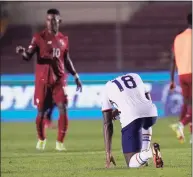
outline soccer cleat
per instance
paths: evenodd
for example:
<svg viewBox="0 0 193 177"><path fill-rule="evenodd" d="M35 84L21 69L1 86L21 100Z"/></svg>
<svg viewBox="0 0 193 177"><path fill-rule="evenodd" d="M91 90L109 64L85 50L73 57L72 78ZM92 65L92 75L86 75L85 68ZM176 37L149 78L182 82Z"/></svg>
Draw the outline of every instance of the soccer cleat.
<svg viewBox="0 0 193 177"><path fill-rule="evenodd" d="M56 150L61 151L66 151L66 149L63 143L56 141Z"/></svg>
<svg viewBox="0 0 193 177"><path fill-rule="evenodd" d="M161 156L160 147L158 143L153 143L152 149L153 155L153 160L156 167L157 168L163 168L163 164L164 164L162 159Z"/></svg>
<svg viewBox="0 0 193 177"><path fill-rule="evenodd" d="M36 147L36 149L40 150L44 150L46 145L46 139L44 140L38 140Z"/></svg>
<svg viewBox="0 0 193 177"><path fill-rule="evenodd" d="M176 124L172 124L171 126L172 130L176 133L177 139L178 139L180 143L184 143L185 142L185 138L183 130L183 127L178 123Z"/></svg>

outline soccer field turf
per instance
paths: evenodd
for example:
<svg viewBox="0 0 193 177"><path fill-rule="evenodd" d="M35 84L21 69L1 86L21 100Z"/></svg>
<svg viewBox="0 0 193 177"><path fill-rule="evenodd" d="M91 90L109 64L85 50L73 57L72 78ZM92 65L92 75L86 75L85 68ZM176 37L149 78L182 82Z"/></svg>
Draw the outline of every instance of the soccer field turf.
<svg viewBox="0 0 193 177"><path fill-rule="evenodd" d="M175 137L174 132L169 128L169 124L174 122L178 119L169 118L171 119L159 119L153 129L153 142L160 142L164 164L164 169L155 169L151 159L148 167L137 169L129 169L125 168L125 161L121 149L120 126L118 120L114 125L113 148L113 154L117 163L117 166L110 169L104 169L105 162L105 158L102 129L102 121L98 120L80 121L70 121L69 130L65 143L68 152L57 152L54 150L55 146L55 142L57 134L57 130L47 130L47 143L45 151L40 152L35 149L36 141L35 123L1 123L1 176L4 177L191 177L191 146L189 143L189 137L188 128L186 128L186 133L187 142L183 144L179 144Z"/></svg>

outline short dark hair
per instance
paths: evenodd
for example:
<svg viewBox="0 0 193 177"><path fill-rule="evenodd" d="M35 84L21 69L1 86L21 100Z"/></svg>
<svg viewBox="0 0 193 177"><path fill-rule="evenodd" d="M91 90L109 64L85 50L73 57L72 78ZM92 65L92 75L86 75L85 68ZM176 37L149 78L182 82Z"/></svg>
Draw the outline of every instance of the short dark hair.
<svg viewBox="0 0 193 177"><path fill-rule="evenodd" d="M54 9L51 9L47 10L47 14L60 15L60 14L59 10L52 8Z"/></svg>
<svg viewBox="0 0 193 177"><path fill-rule="evenodd" d="M189 13L187 16L187 21L189 25L192 25L192 13Z"/></svg>

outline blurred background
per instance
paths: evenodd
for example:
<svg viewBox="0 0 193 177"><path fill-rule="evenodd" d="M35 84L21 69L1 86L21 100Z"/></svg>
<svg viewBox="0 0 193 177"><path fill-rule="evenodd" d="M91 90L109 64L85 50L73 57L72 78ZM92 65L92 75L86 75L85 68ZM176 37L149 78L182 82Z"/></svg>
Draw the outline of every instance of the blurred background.
<svg viewBox="0 0 193 177"><path fill-rule="evenodd" d="M170 77L169 72L171 60L171 50L174 39L176 35L187 27L186 17L188 13L192 11L192 2L164 2L147 1L143 2L42 2L0 2L1 10L1 23L0 44L1 66L1 103L2 113L1 117L2 121L23 120L34 120L36 112L33 105L34 75L35 58L29 62L22 61L15 53L15 46L20 45L27 47L34 33L44 28L45 24L46 12L49 8L59 8L63 22L60 31L69 36L70 46L70 55L84 83L83 94L76 93L72 78L69 76L69 85L68 90L70 98L69 109L70 118L100 118L100 95L103 84L108 80L122 73L129 72L135 72L139 73L152 93L152 97L158 108L160 117L175 116L179 114L180 106L182 102L181 89L177 84L176 90L171 95L168 91L168 85ZM55 112L53 117L57 117L57 112Z"/></svg>

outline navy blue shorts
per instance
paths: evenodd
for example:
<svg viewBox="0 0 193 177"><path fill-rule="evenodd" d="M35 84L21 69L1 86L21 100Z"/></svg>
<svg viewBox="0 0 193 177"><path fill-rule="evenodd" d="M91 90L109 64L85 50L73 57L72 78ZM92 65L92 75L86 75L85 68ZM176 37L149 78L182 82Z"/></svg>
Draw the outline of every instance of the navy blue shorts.
<svg viewBox="0 0 193 177"><path fill-rule="evenodd" d="M150 117L146 118L140 118L135 120L128 125L122 129L122 147L123 153L139 152L141 150L142 146L142 128L147 129L153 125L154 125L157 119L157 117Z"/></svg>

